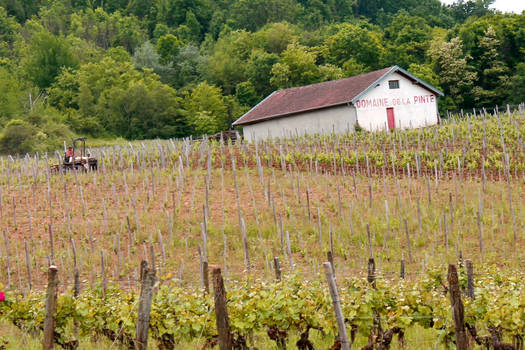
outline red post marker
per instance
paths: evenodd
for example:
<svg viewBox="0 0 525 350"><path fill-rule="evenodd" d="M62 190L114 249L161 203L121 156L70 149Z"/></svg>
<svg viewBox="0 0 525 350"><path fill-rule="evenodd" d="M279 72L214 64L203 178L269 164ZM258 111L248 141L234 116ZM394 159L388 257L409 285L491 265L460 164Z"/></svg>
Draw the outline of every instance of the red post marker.
<svg viewBox="0 0 525 350"><path fill-rule="evenodd" d="M4 293L0 291L0 302L1 302L5 301L5 297Z"/></svg>

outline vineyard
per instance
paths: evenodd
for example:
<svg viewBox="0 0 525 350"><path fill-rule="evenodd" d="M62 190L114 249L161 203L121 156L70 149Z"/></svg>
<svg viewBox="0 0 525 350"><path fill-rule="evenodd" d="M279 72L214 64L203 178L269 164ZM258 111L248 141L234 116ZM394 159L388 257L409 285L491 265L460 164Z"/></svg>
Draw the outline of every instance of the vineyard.
<svg viewBox="0 0 525 350"><path fill-rule="evenodd" d="M148 348L171 349L209 349L221 343L216 290L218 274L224 281L231 337L234 349L340 349L343 335L334 310L333 294L326 282L333 279L350 345L358 349L421 348L460 348L457 324L451 310L452 286L449 262L457 269L469 347L523 350L525 329L525 254L524 250L525 198L525 115L521 111L490 114L477 112L424 129L295 138L250 144L225 140L158 140L89 150L99 161L99 171L52 173L49 167L62 159L61 153L0 158L0 210L2 238L0 282L7 300L0 303L0 315L7 331L0 332L0 349L30 348L30 342L45 339L46 311L53 272L58 275L58 292L52 342L65 349L143 348L137 343L140 302L147 292L148 276L152 277Z"/></svg>

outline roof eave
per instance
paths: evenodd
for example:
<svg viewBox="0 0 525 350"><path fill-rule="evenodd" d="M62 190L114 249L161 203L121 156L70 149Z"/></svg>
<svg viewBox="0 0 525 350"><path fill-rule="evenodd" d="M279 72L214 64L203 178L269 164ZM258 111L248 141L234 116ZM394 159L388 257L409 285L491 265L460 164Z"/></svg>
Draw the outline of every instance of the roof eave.
<svg viewBox="0 0 525 350"><path fill-rule="evenodd" d="M272 92L272 93L262 100L248 111L240 117L234 122L233 121L232 126L237 126L245 124L241 122L243 118L251 112L268 99L276 93L276 91Z"/></svg>
<svg viewBox="0 0 525 350"><path fill-rule="evenodd" d="M248 121L244 122L239 122L242 117L237 120L233 125L239 126L250 125L269 120L277 119L297 114L319 110L334 107L346 105L353 103L350 101L346 101L344 102L340 102L333 104L327 105L311 108L295 111L288 113L278 114L267 116L266 117ZM245 115L249 113L248 111Z"/></svg>
<svg viewBox="0 0 525 350"><path fill-rule="evenodd" d="M392 66L391 69L375 81L360 93L351 100L352 103L354 103L358 100L363 96L367 94L370 90L374 88L384 79L389 76L392 72L396 70L396 68L400 68L397 66Z"/></svg>

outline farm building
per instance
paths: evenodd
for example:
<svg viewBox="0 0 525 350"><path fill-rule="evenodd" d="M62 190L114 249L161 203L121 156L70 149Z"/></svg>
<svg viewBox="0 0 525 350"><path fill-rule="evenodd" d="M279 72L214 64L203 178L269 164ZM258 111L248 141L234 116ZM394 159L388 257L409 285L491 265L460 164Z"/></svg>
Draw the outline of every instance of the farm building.
<svg viewBox="0 0 525 350"><path fill-rule="evenodd" d="M397 66L380 70L347 78L299 87L275 91L234 122L233 126L242 126L245 140L253 140L265 138L287 137L308 134L324 134L353 132L356 125L366 130L371 131L399 128L416 128L436 124L439 120L437 104L437 97L444 96L442 92Z"/></svg>

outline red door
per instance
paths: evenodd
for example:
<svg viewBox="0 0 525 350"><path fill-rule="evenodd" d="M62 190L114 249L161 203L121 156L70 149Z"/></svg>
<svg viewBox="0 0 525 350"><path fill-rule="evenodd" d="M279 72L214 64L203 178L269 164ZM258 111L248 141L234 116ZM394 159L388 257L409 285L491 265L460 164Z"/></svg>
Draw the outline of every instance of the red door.
<svg viewBox="0 0 525 350"><path fill-rule="evenodd" d="M389 130L393 130L395 127L394 109L395 108L387 108L387 114L388 126Z"/></svg>

